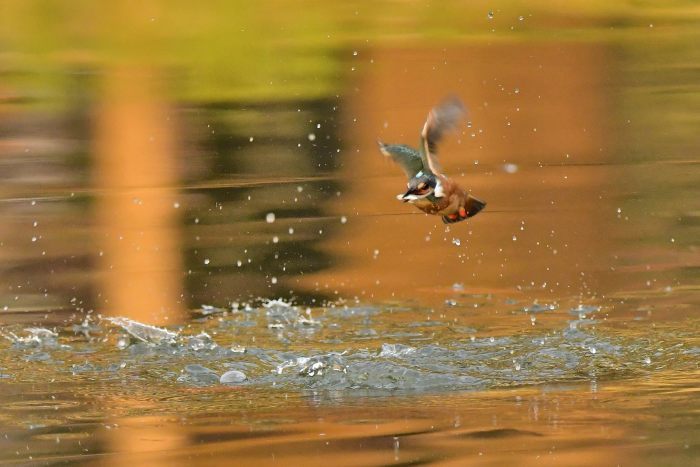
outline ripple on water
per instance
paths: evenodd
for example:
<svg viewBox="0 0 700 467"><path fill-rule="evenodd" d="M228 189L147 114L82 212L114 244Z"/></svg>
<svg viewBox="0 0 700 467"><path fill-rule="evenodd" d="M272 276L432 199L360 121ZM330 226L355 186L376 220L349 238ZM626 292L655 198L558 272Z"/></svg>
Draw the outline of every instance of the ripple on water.
<svg viewBox="0 0 700 467"><path fill-rule="evenodd" d="M10 354L20 357L3 363L3 374L12 374L15 379L29 381L37 378L36 365L42 364L42 378L88 378L92 380L144 382L159 381L197 387L224 384L235 384L294 389L349 389L417 391L481 389L620 376L683 364L692 365L698 354L696 347L654 341L651 337L637 338L609 329L606 335L594 321L579 318L579 314L596 314L600 308L592 305L579 305L570 310L578 319L568 319L569 313L559 313L560 328L525 327L521 332L505 336L477 337L477 327L453 325L447 321L396 320L389 333L379 322L376 329L367 325L378 308L331 309L319 313L318 325L300 323L300 316L311 316L286 302L269 301L256 311L232 313L189 325L180 332L119 320L109 322L118 330L130 329L132 338L124 348L114 346L108 328L105 340L73 341L71 347L63 345L65 337L54 332L29 332L25 338L11 339ZM282 325L283 337L267 328L271 322ZM252 326L244 327L228 324L244 317ZM299 332L298 327L316 329L310 334ZM242 347L241 342L258 343L255 347ZM3 335L15 335L11 330L5 329ZM551 310L551 305L541 305L543 309Z"/></svg>

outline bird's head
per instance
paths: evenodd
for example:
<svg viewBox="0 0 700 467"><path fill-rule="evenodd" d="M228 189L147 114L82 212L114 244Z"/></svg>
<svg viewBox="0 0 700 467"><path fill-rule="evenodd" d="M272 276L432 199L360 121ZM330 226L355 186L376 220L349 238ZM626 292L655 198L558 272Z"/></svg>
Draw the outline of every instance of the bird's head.
<svg viewBox="0 0 700 467"><path fill-rule="evenodd" d="M437 183L436 177L432 174L427 174L420 172L408 181L407 190L403 195L399 195L401 200L405 202L413 201L414 200L424 198L434 193Z"/></svg>

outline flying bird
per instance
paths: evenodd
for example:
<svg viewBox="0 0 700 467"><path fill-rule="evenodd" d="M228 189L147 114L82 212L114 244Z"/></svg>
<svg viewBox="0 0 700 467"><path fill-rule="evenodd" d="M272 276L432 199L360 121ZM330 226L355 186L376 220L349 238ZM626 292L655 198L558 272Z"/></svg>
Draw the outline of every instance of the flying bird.
<svg viewBox="0 0 700 467"><path fill-rule="evenodd" d="M458 184L443 174L436 156L436 148L438 143L446 133L456 127L465 114L464 106L457 97L449 97L430 111L421 132L420 145L418 150L407 145L397 144L388 144L378 141L380 152L400 165L408 178L407 191L403 194L397 195L397 199L413 204L419 209L429 214L440 215L444 223L449 224L459 222L475 215L485 207L486 203L472 196Z"/></svg>

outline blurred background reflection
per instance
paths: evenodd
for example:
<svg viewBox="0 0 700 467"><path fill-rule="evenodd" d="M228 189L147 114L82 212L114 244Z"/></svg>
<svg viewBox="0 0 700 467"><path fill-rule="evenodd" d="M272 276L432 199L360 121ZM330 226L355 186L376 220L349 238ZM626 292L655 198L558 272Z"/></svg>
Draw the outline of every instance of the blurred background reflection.
<svg viewBox="0 0 700 467"><path fill-rule="evenodd" d="M511 437L547 452L551 438L570 447L565 462L573 463L584 450L591 464L629 460L629 445L641 460L650 448L640 441L671 416L677 423L663 433L654 432L657 459L684 462L697 446L684 415L697 407L683 397L697 383L697 310L700 284L700 8L693 1L63 2L50 0L3 1L0 5L0 333L9 349L24 343L4 331L25 325L68 327L88 316L125 316L140 322L186 330L195 324L211 332L215 322L202 318L201 306L232 310L278 298L312 309L301 329L282 329L264 309L259 324L251 315L233 313L214 336L231 355L238 344L258 347L239 368L256 377L265 398L249 389L203 389L189 380L183 366L193 362L165 362L124 376L120 371L154 357L139 355L126 343L117 356L111 333L97 342L87 321L70 336L91 347L67 356L63 347L0 360L0 379L15 382L0 387L8 408L0 410L0 431L8 433L4 459L25 460L25 441L47 458L102 452L115 462L174 465L198 450L223 458L238 449L245 460L258 463L273 445L288 457L308 460L307 448L323 453L328 445L315 437L324 430L366 464L442 460L436 452L471 461L489 445L510 446ZM290 404L272 389L270 367L320 348L348 359L388 342L467 346L467 336L516 341L507 357L486 352L494 365L459 366L459 371L484 370L479 388L540 384L550 380L518 376L522 355L540 355L546 339L577 332L584 303L599 312L602 306L609 332L622 330L614 350L634 354L635 366L656 364L667 376L624 383L628 354L620 353L590 367L566 367L568 379L587 381L572 392L556 387L566 407L546 389L374 401L368 390L366 408L342 391L316 392L315 379L306 387L312 399L293 391ZM405 178L377 152L376 141L416 144L428 110L447 94L458 94L468 107L467 120L439 147L444 170L489 204L483 213L468 222L447 226L400 202L394 196L404 190ZM585 418L598 410L598 369L621 385L600 392L610 404L601 419ZM66 375L108 371L110 380L71 380L74 395L54 390ZM557 352L599 352L582 332L576 345L564 340ZM655 389L662 381L675 381L660 403ZM81 444L56 446L54 430ZM397 444L396 433L415 433L414 443ZM636 426L638 412L654 407L642 428ZM599 450L605 436L616 438L609 450ZM647 388L638 406L634 396L639 385ZM379 430L376 437L366 435L365 424ZM517 340L537 331L541 340ZM606 423L604 436L591 428ZM298 423L292 430L275 424Z"/></svg>

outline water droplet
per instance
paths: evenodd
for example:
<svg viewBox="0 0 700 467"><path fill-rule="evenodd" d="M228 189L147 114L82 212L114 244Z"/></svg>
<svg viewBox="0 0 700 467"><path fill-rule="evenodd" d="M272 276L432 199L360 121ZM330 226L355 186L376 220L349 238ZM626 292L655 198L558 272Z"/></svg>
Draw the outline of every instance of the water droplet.
<svg viewBox="0 0 700 467"><path fill-rule="evenodd" d="M236 262L237 266L237 267L241 267L243 263L241 262L243 261L239 260Z"/></svg>
<svg viewBox="0 0 700 467"><path fill-rule="evenodd" d="M277 284L277 280L278 281L276 277L272 277L271 279L271 283L273 284Z"/></svg>
<svg viewBox="0 0 700 467"><path fill-rule="evenodd" d="M590 347L589 350L591 354L596 354L597 352L596 348L594 347Z"/></svg>
<svg viewBox="0 0 700 467"><path fill-rule="evenodd" d="M308 140L311 141L315 141L316 139L316 135L313 133L309 133L308 136Z"/></svg>
<svg viewBox="0 0 700 467"><path fill-rule="evenodd" d="M210 260L209 258L205 258L207 259L203 259L205 260L203 261L205 265L206 265L210 264Z"/></svg>
<svg viewBox="0 0 700 467"><path fill-rule="evenodd" d="M279 237L277 236L273 236L272 240L275 244L279 242Z"/></svg>
<svg viewBox="0 0 700 467"><path fill-rule="evenodd" d="M490 10L489 10L487 14L487 18L490 20L492 20L494 17L494 12Z"/></svg>
<svg viewBox="0 0 700 467"><path fill-rule="evenodd" d="M512 163L508 163L503 165L503 169L506 173L511 174L518 172L519 168L517 164Z"/></svg>
<svg viewBox="0 0 700 467"><path fill-rule="evenodd" d="M269 223L274 223L276 218L275 214L271 212L266 215L266 222Z"/></svg>
<svg viewBox="0 0 700 467"><path fill-rule="evenodd" d="M452 241L453 244L457 246L460 246L461 242L460 239L456 238L453 238Z"/></svg>
<svg viewBox="0 0 700 467"><path fill-rule="evenodd" d="M288 232L290 235L294 234L294 228L290 227L288 230Z"/></svg>
<svg viewBox="0 0 700 467"><path fill-rule="evenodd" d="M254 141L254 137L252 135L249 139L249 142L253 142Z"/></svg>
<svg viewBox="0 0 700 467"><path fill-rule="evenodd" d="M340 218L340 222L343 224L347 223L347 217L345 216L343 216Z"/></svg>

